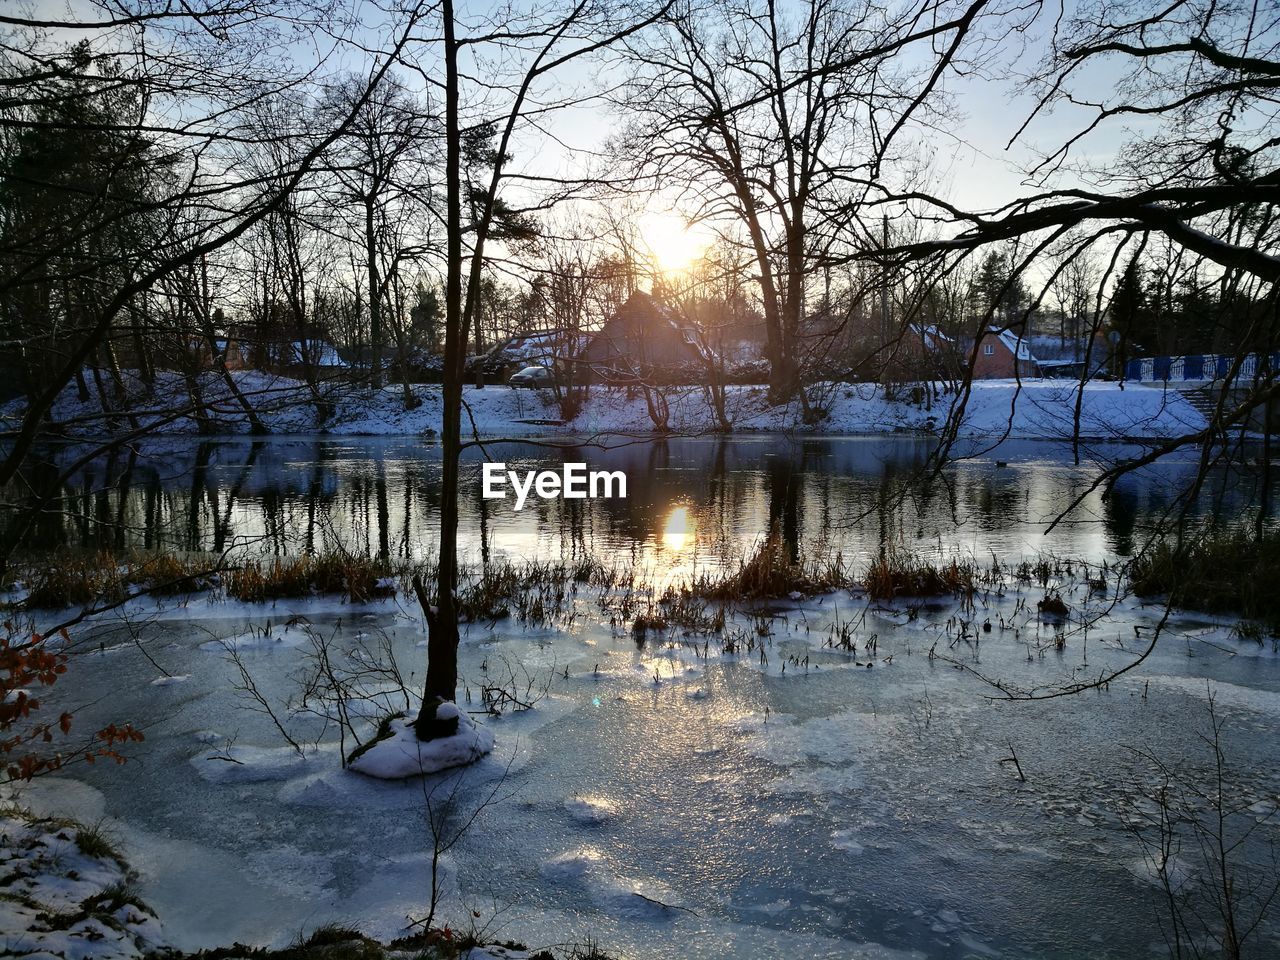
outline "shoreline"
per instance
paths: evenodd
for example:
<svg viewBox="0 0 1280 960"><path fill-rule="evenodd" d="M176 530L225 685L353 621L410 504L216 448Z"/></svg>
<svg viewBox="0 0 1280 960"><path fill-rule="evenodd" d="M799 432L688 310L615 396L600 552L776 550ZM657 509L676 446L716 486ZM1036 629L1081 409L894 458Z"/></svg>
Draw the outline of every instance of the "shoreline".
<svg viewBox="0 0 1280 960"><path fill-rule="evenodd" d="M467 441L561 440L588 443L607 437L654 439L669 437L792 435L803 437L939 436L959 395L945 392L930 403L919 396L920 384L889 393L881 385L831 382L809 386L823 417L806 423L798 402L770 406L764 385L726 386L723 411L729 426L720 427L704 387L672 387L660 389L667 413L665 431L655 423L643 393L625 388L592 387L576 416L564 420L552 391L499 386L467 387L464 391L464 435ZM162 373L152 395L133 397L142 385L130 383L132 413L104 412L95 397L84 403L69 389L54 403L42 442L108 442L135 435L190 438L194 440L321 437L434 438L439 421L441 397L438 385L414 386L415 409L406 410L401 386L377 389L331 380L318 385L320 401L333 410L323 421L316 417L316 395L300 381L253 371L239 371L237 386L250 399L266 433L253 434L245 414L220 381L202 383L203 424L185 410L192 406L187 386L174 373ZM1177 390L1108 381L1085 383L1063 380L984 380L971 383L957 440L1034 440L1051 442L1138 443L1161 441L1205 429L1205 416ZM0 421L13 426L26 407L20 398L0 409Z"/></svg>

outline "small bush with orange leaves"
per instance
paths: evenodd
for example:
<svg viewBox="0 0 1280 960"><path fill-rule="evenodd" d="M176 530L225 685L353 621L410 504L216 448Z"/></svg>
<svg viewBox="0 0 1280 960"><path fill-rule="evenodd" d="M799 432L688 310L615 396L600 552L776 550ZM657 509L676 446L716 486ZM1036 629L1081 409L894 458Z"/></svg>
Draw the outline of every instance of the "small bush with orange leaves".
<svg viewBox="0 0 1280 960"><path fill-rule="evenodd" d="M77 761L94 763L101 759L124 763L126 759L119 749L127 744L144 740L143 734L129 724L109 724L78 744L71 741L73 714L64 711L56 718L46 719L38 692L53 686L67 670L68 655L53 648L38 634L17 634L12 624L5 624L6 636L0 636L0 783L29 780ZM65 631L60 636L65 643L68 639Z"/></svg>

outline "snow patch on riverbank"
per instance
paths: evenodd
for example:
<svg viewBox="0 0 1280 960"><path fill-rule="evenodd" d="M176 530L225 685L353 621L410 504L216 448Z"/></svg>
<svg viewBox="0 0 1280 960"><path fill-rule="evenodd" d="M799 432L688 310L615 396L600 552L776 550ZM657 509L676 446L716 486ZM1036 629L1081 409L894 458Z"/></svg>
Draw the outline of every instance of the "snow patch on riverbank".
<svg viewBox="0 0 1280 960"><path fill-rule="evenodd" d="M909 431L935 432L963 402L960 436L981 438L1064 439L1076 433L1088 440L1159 439L1203 428L1206 420L1178 391L1152 386L1106 382L975 380L967 394L943 394L926 404L923 390L898 390L892 397L882 385L866 383L826 383L810 387L810 407L823 414L807 424L799 402L771 405L764 385L733 385L725 388L725 410L733 430L838 434L873 434ZM398 436L432 435L440 429L441 394L439 385L414 385L415 408L406 411L403 390L397 386L377 390L340 381L319 384L317 396L302 382L257 371L237 371L235 377L242 394L254 405L261 423L274 435L312 434ZM464 390L463 432L488 437L523 437L561 433L583 436L617 433L648 433L655 429L644 393L623 388L592 387L578 417L564 424L554 392L491 386ZM196 434L201 426L193 416L172 414L191 405L187 384L177 375L161 372L153 395L145 395L140 384L131 384L132 420L115 426L102 414L97 397L82 402L70 387L56 400L50 415L54 431L70 437L99 437L112 430L133 430L133 422L162 434ZM717 426L707 389L699 386L657 388L670 410L668 427L682 433L704 433ZM220 379L207 373L200 383L201 396L211 407L206 422L213 433L244 434L251 426L238 401ZM0 420L14 426L25 410L25 399L5 405ZM322 405L329 416L317 416Z"/></svg>
<svg viewBox="0 0 1280 960"><path fill-rule="evenodd" d="M68 822L11 815L0 816L0 890L0 956L13 957L112 960L131 960L163 947L165 942L161 925L152 912L129 892L130 873L122 863L105 851L89 853L82 849L84 829Z"/></svg>

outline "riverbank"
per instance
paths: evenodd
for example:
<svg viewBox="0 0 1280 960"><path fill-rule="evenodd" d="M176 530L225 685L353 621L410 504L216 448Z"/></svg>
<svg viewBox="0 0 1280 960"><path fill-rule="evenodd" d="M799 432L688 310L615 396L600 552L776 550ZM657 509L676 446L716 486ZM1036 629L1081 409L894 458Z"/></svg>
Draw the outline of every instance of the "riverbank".
<svg viewBox="0 0 1280 960"><path fill-rule="evenodd" d="M833 435L940 431L964 397L959 437L1064 440L1076 435L1090 441L1160 440L1204 428L1205 418L1182 394L1157 387L1109 382L1031 381L976 380L968 394L945 393L928 403L921 389L902 389L891 395L877 384L821 384L811 388L811 407L821 414L806 418L799 402L771 406L764 385L727 386L723 410L733 432L790 432ZM297 380L251 371L236 372L236 384L264 428L272 435L420 436L435 433L440 423L441 393L438 385L414 386L415 409L407 409L401 386L375 390L335 380L320 385L315 392ZM221 380L205 374L197 390L208 409L202 420L194 415L190 386L176 374L162 373L149 397L135 381L128 384L130 415L104 413L96 393L84 402L71 387L58 398L51 412L49 432L75 440L123 435L142 429L165 434L244 435L252 430L242 404ZM641 391L593 386L575 417L565 419L552 391L472 386L465 390L464 434L482 438L650 433L656 429L649 402ZM717 424L708 393L703 387L671 387L653 391L666 403L668 429L685 434L712 432ZM0 421L12 430L25 409L25 399L4 406Z"/></svg>
<svg viewBox="0 0 1280 960"><path fill-rule="evenodd" d="M69 819L38 816L13 804L0 812L0 957L78 960L231 960L546 960L609 960L591 944L571 946L556 955L548 950L533 952L517 942L488 942L477 934L441 927L385 944L367 936L354 927L333 923L322 926L287 947L274 949L236 944L187 954L173 949L167 942L161 918L142 900L135 883L139 877L103 830Z"/></svg>

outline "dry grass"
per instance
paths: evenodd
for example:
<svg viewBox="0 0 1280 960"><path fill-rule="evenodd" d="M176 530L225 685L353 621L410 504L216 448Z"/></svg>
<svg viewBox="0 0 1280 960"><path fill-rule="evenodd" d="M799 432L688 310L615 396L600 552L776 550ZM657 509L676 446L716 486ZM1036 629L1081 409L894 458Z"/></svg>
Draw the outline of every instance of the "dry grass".
<svg viewBox="0 0 1280 960"><path fill-rule="evenodd" d="M167 596L208 590L214 584L206 574L209 560L197 556L185 557L170 553L134 552L119 556L109 551L82 552L68 551L51 555L38 563L33 563L23 575L28 587L27 608L50 609L117 602L138 591Z"/></svg>
<svg viewBox="0 0 1280 960"><path fill-rule="evenodd" d="M970 595L974 592L977 571L974 565L954 559L941 565L936 564L903 551L891 551L871 563L863 579L864 588L869 596L878 600L888 600L904 597L924 597L950 594Z"/></svg>
<svg viewBox="0 0 1280 960"><path fill-rule="evenodd" d="M1252 534L1239 531L1210 533L1196 540L1184 542L1181 547L1172 539L1162 540L1132 562L1129 572L1131 586L1138 596L1167 596L1177 606L1216 613L1232 613L1266 622L1274 630L1280 627L1280 592L1275 588L1280 582L1280 533L1270 532L1259 538Z"/></svg>
<svg viewBox="0 0 1280 960"><path fill-rule="evenodd" d="M833 591L850 585L842 557L819 549L811 560L799 554L793 556L776 526L734 573L718 580L700 579L690 589L694 595L716 600L739 601L780 598L794 593L815 594Z"/></svg>
<svg viewBox="0 0 1280 960"><path fill-rule="evenodd" d="M34 608L58 608L118 600L126 595L128 579L125 569L109 552L97 552L90 554L69 554L50 557L47 561L32 569L27 578L28 592L26 606Z"/></svg>
<svg viewBox="0 0 1280 960"><path fill-rule="evenodd" d="M298 598L321 594L341 594L352 602L359 603L394 594L396 588L392 581L399 573L389 560L334 553L275 559L269 563L251 562L229 571L225 579L227 596L245 602L262 602L279 599Z"/></svg>

